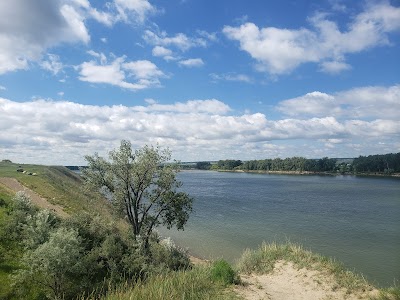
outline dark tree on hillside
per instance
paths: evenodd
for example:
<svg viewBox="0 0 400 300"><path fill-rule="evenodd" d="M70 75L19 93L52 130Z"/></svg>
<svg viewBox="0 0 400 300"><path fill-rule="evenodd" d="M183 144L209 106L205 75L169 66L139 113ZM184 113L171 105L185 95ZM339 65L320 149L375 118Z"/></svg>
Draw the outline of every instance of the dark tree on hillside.
<svg viewBox="0 0 400 300"><path fill-rule="evenodd" d="M133 150L130 142L122 140L119 149L110 152L108 161L97 154L85 157L89 166L81 172L87 185L97 189L102 189L107 195L111 195L112 201L119 212L125 214L130 224L135 239L140 237L144 242L144 247L147 251L150 234L156 226L163 225L169 229L175 226L178 230L183 229L192 210L192 198L185 193L177 190L182 184L175 177L179 169L179 165L168 163L171 158L171 151L147 146L137 150Z"/></svg>

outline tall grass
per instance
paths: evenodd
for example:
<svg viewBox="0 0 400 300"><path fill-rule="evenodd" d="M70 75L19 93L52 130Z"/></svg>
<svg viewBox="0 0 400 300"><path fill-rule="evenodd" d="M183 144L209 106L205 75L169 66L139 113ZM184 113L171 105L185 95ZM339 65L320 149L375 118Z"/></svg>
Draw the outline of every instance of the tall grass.
<svg viewBox="0 0 400 300"><path fill-rule="evenodd" d="M263 243L257 250L246 250L238 262L238 268L240 272L247 273L253 273L264 274L272 271L276 262L281 260L285 261L289 261L295 264L299 269L304 268L318 271L325 275L332 276L335 280L338 287L346 289L348 293L359 291L364 291L371 290L372 286L360 275L345 269L343 265L331 258L328 258L305 249L301 246L293 243L281 244L272 243L270 244Z"/></svg>
<svg viewBox="0 0 400 300"><path fill-rule="evenodd" d="M177 300L217 299L218 300L238 299L234 293L225 288L224 284L220 282L211 280L211 266L198 266L191 270L172 272L162 275L156 275L143 282L139 282L130 287L126 285L122 286L106 296L104 300L126 300L130 299L139 300L162 300L166 299Z"/></svg>

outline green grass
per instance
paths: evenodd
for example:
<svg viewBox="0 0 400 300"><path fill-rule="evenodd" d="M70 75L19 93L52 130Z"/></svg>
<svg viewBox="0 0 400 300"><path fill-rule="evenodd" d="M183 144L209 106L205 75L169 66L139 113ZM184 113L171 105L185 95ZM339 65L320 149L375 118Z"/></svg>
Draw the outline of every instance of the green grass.
<svg viewBox="0 0 400 300"><path fill-rule="evenodd" d="M373 297L372 300L400 300L400 288L399 286L395 286L390 288L384 289L382 289L377 297Z"/></svg>
<svg viewBox="0 0 400 300"><path fill-rule="evenodd" d="M233 292L226 288L224 284L214 282L211 278L211 266L199 266L191 270L168 273L163 275L153 276L144 282L140 282L131 287L127 286L123 286L106 296L103 300L120 300L124 299L147 300L165 300L163 299L177 300L214 299L218 300L239 299Z"/></svg>
<svg viewBox="0 0 400 300"><path fill-rule="evenodd" d="M74 213L83 210L92 212L94 211L101 214L109 214L108 204L99 194L93 193L89 194L83 187L83 183L81 177L77 174L62 166L54 166L32 165L10 163L0 162L0 177L9 177L17 179L19 182L32 190L53 204L60 205L68 213ZM35 176L28 175L17 171L19 167L29 172L38 174Z"/></svg>
<svg viewBox="0 0 400 300"><path fill-rule="evenodd" d="M333 276L339 288L343 288L347 290L348 293L360 291L361 292L371 290L374 288L360 275L345 269L342 264L334 260L304 249L302 246L290 243L280 245L275 243L269 244L263 243L259 249L255 250L246 250L238 262L238 268L240 272L247 273L252 273L265 274L272 271L276 262L281 260L294 263L299 269L304 268L320 271L323 274Z"/></svg>

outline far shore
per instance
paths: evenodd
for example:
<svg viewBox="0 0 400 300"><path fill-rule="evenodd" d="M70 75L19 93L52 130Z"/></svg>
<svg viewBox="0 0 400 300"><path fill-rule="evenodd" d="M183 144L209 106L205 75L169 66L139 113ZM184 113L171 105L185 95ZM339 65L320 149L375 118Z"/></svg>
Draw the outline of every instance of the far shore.
<svg viewBox="0 0 400 300"><path fill-rule="evenodd" d="M388 174L375 172L367 173L345 173L327 172L323 172L301 171L280 171L252 170L226 170L218 169L216 170L204 170L207 171L228 172L237 173L247 173L266 174L270 174L293 175L307 175L330 176L354 176L377 177L391 177L400 178L400 173L396 173ZM197 169L190 169L193 170L199 170Z"/></svg>

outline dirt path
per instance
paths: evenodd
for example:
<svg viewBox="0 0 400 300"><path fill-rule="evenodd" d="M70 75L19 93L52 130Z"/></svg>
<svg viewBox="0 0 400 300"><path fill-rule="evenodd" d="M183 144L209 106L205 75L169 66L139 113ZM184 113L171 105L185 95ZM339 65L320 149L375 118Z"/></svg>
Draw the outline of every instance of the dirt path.
<svg viewBox="0 0 400 300"><path fill-rule="evenodd" d="M36 193L30 189L24 186L18 181L14 178L0 177L0 184L2 184L8 188L14 191L14 192L23 191L28 195L30 196L32 203L33 203L39 207L44 209L48 209L53 211L58 215L63 218L70 216L65 212L64 212L62 207L58 205L54 205L50 203L44 198L41 197Z"/></svg>
<svg viewBox="0 0 400 300"><path fill-rule="evenodd" d="M347 294L345 290L339 289L335 283L334 279L326 276L317 271L311 271L303 268L299 270L291 263L281 261L276 263L275 267L272 273L265 275L241 275L243 284L235 288L236 292L245 299L252 300L284 300L288 299L295 300L306 300L310 299L317 300L323 300L344 299L348 300L365 299L370 299L371 296L376 295L377 291L373 290L360 294Z"/></svg>

